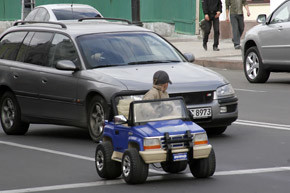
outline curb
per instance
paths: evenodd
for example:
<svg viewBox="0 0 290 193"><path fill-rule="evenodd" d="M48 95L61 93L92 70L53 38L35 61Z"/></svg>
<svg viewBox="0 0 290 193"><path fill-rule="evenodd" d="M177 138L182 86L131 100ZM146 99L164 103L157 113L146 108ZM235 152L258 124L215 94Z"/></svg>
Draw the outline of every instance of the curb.
<svg viewBox="0 0 290 193"><path fill-rule="evenodd" d="M236 70L243 70L243 63L242 61L228 60L221 60L217 59L213 60L203 59L197 59L193 62L196 64L200 65L204 67L212 67L225 69Z"/></svg>

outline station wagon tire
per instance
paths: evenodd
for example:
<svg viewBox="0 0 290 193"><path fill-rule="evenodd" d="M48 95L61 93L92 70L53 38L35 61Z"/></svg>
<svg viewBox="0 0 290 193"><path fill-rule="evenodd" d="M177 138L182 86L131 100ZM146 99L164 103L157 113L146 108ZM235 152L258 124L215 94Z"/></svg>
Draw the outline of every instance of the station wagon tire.
<svg viewBox="0 0 290 193"><path fill-rule="evenodd" d="M168 162L161 162L161 166L164 171L168 173L177 173L181 172L185 170L187 166L187 161L179 161L175 162L171 161L166 161Z"/></svg>
<svg viewBox="0 0 290 193"><path fill-rule="evenodd" d="M246 52L244 62L244 72L247 79L250 83L265 83L268 79L270 75L270 71L264 69L264 66L258 50L256 46L249 48Z"/></svg>
<svg viewBox="0 0 290 193"><path fill-rule="evenodd" d="M193 176L197 178L206 178L211 176L214 174L216 166L216 160L214 150L212 149L210 153L208 158L198 159L191 159L189 162L189 164L190 170Z"/></svg>
<svg viewBox="0 0 290 193"><path fill-rule="evenodd" d="M108 106L103 98L99 96L94 96L89 103L88 110L88 128L90 136L93 140L93 141L98 142L101 140L104 129L104 121L108 119L109 109L108 111Z"/></svg>
<svg viewBox="0 0 290 193"><path fill-rule="evenodd" d="M122 174L121 165L121 163L113 160L112 161L111 157L113 153L113 146L111 142L107 141L105 142L103 142L97 145L95 156L95 164L97 172L101 178L110 179L114 179L118 177Z"/></svg>
<svg viewBox="0 0 290 193"><path fill-rule="evenodd" d="M148 176L148 164L146 164L139 154L137 150L138 149L129 149L124 152L122 160L122 174L125 181L129 184L137 184L144 183L146 180Z"/></svg>
<svg viewBox="0 0 290 193"><path fill-rule="evenodd" d="M1 99L1 124L4 132L8 135L23 135L28 131L29 127L29 123L22 122L21 119L21 111L18 103L15 96L12 92L9 91L4 93Z"/></svg>
<svg viewBox="0 0 290 193"><path fill-rule="evenodd" d="M223 126L225 127L219 127L211 128L207 128L205 129L208 135L220 135L225 132L225 131L227 128L227 126Z"/></svg>

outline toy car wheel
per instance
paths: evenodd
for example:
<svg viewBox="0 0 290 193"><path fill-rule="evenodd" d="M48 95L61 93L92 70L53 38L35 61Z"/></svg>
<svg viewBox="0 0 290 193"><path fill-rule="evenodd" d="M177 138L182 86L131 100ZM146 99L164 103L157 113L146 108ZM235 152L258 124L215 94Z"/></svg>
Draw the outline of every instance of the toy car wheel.
<svg viewBox="0 0 290 193"><path fill-rule="evenodd" d="M244 72L247 79L250 83L265 83L268 79L270 75L270 71L266 70L263 65L262 60L260 56L259 52L256 46L249 48L246 52L244 62Z"/></svg>
<svg viewBox="0 0 290 193"><path fill-rule="evenodd" d="M11 135L23 135L27 132L29 127L29 123L22 122L21 119L20 107L13 93L11 92L5 92L1 100L1 124L3 129L6 134Z"/></svg>
<svg viewBox="0 0 290 193"><path fill-rule="evenodd" d="M214 150L212 149L210 153L208 158L198 159L191 159L189 162L190 170L193 176L197 178L206 178L211 176L214 174L216 166L216 162Z"/></svg>
<svg viewBox="0 0 290 193"><path fill-rule="evenodd" d="M92 139L96 142L100 141L101 138L103 133L104 127L104 121L108 119L108 109L107 105L105 101L102 97L98 96L96 96L91 99L91 100L88 107L88 125L89 133Z"/></svg>
<svg viewBox="0 0 290 193"><path fill-rule="evenodd" d="M129 149L124 152L122 160L122 174L125 181L129 184L138 184L143 183L146 181L148 174L148 166L140 156L137 150L138 149Z"/></svg>
<svg viewBox="0 0 290 193"><path fill-rule="evenodd" d="M173 162L167 161L169 162L161 162L161 166L164 171L170 173L177 173L181 172L185 170L187 166L187 161L183 161Z"/></svg>
<svg viewBox="0 0 290 193"><path fill-rule="evenodd" d="M113 151L113 147L111 143L111 142L106 141L99 144L98 145L96 149L95 158L95 163L97 172L101 178L112 179L116 178L120 176L122 172L121 167L121 163L113 160L111 158Z"/></svg>

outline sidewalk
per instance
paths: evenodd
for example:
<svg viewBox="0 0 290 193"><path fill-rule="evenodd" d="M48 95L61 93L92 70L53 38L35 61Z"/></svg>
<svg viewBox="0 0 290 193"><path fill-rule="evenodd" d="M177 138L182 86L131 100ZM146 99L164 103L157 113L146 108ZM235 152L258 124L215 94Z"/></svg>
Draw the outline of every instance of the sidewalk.
<svg viewBox="0 0 290 193"><path fill-rule="evenodd" d="M221 51L213 51L212 46L214 41L210 39L208 43L208 49L209 50L205 51L202 46L202 39L197 36L179 36L175 37L165 37L170 42L183 53L193 53L195 57L195 63L207 67L213 67L239 70L243 69L243 66L241 50L235 50L232 42L230 39L226 39L220 40L219 47Z"/></svg>

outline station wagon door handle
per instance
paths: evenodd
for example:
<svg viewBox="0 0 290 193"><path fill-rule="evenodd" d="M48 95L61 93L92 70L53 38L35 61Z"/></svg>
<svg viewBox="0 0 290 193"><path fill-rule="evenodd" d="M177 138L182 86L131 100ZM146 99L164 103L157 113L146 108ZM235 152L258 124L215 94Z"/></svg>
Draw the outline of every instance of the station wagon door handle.
<svg viewBox="0 0 290 193"><path fill-rule="evenodd" d="M281 27L280 25L278 28L279 31L282 31L283 29L282 25Z"/></svg>
<svg viewBox="0 0 290 193"><path fill-rule="evenodd" d="M19 77L19 75L18 74L14 74L13 77L14 79L18 79Z"/></svg>
<svg viewBox="0 0 290 193"><path fill-rule="evenodd" d="M42 83L45 84L47 83L47 80L43 79L42 78Z"/></svg>

